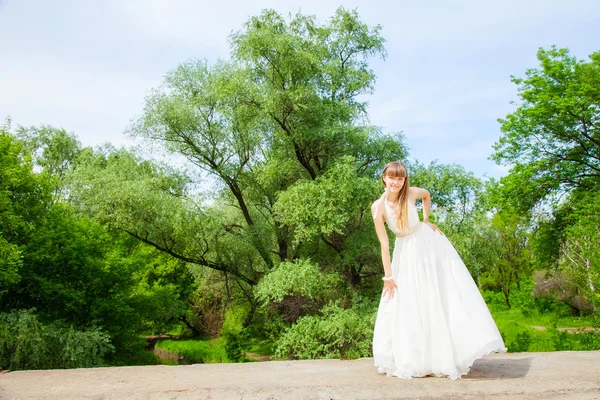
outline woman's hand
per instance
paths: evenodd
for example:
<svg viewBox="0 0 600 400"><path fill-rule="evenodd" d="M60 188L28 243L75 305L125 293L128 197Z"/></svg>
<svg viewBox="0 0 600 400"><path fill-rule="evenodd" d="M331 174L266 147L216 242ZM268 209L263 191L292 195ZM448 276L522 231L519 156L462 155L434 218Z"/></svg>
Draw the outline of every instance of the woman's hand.
<svg viewBox="0 0 600 400"><path fill-rule="evenodd" d="M438 232L442 235L444 235L442 231L434 224L428 221L423 222L427 224L428 224L433 230Z"/></svg>
<svg viewBox="0 0 600 400"><path fill-rule="evenodd" d="M389 298L392 299L394 295L394 289L397 289L397 286L393 279L389 279L391 280L385 280L384 282L383 295L385 297L389 295Z"/></svg>

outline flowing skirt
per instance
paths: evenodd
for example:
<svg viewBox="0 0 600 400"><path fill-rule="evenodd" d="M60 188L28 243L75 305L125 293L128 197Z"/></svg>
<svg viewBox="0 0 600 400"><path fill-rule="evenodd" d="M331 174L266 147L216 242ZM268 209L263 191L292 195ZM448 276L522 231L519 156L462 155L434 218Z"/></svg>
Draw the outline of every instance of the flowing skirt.
<svg viewBox="0 0 600 400"><path fill-rule="evenodd" d="M500 333L478 288L459 255L446 237L433 230L430 226L424 224L415 232L407 236L396 238L391 264L393 277L397 287L392 299L382 295L377 314L373 339L374 364L379 373L406 379L431 375L440 377L445 376L454 380L468 373L475 360L491 353L507 351Z"/></svg>

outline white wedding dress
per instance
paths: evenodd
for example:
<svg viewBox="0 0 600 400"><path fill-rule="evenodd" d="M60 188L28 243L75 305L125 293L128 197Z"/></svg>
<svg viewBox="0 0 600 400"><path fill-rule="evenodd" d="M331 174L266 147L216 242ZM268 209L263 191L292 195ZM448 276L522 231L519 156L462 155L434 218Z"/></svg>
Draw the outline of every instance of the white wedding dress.
<svg viewBox="0 0 600 400"><path fill-rule="evenodd" d="M453 246L446 237L420 221L414 201L408 201L408 230L404 236L396 224L396 215L385 199L385 193L379 201L383 201L388 226L396 236L391 263L392 275L397 286L392 299L382 293L375 324L373 340L374 365L379 373L406 379L431 375L440 377L445 376L454 380L468 373L475 360L493 352L507 352L506 347L495 323L472 277Z"/></svg>

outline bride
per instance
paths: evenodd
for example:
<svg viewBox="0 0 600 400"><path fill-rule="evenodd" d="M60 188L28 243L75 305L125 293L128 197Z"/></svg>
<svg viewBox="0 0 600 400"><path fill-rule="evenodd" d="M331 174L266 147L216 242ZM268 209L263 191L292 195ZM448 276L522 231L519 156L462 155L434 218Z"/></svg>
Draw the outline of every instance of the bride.
<svg viewBox="0 0 600 400"><path fill-rule="evenodd" d="M406 379L431 375L455 380L468 373L474 361L490 353L507 351L502 338L476 284L455 249L438 227L428 221L431 203L430 194L427 190L410 186L406 167L400 162L389 162L382 171L382 180L386 188L384 194L371 205L377 235L381 245L381 252L384 271L384 287L377 314L373 339L374 364L379 373ZM396 237L392 258L390 263L389 242L384 222ZM423 200L423 222L419 220L415 202L418 198Z"/></svg>

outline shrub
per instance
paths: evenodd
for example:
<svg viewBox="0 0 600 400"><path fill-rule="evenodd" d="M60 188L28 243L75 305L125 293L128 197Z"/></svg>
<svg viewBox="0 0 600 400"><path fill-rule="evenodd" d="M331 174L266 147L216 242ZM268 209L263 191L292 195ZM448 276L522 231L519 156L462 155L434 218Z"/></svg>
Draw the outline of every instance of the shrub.
<svg viewBox="0 0 600 400"><path fill-rule="evenodd" d="M344 309L337 303L331 302L321 309L320 315L302 317L280 337L276 344L275 354L279 357L294 359L336 358L349 359L372 356L372 336L376 313L376 308L371 304L354 303L352 308Z"/></svg>
<svg viewBox="0 0 600 400"><path fill-rule="evenodd" d="M483 292L482 296L485 302L491 310L499 311L503 311L508 309L506 305L504 294L499 291L495 291L487 290Z"/></svg>
<svg viewBox="0 0 600 400"><path fill-rule="evenodd" d="M156 344L156 348L181 356L186 362L197 363L224 363L229 361L223 343L223 338L216 338L218 339L202 340L159 340Z"/></svg>
<svg viewBox="0 0 600 400"><path fill-rule="evenodd" d="M335 297L335 288L340 281L340 277L335 274L321 272L318 266L307 259L301 259L294 262L283 262L274 270L264 277L254 290L255 296L262 306L270 306L281 313L288 322L292 323L302 316L317 311L323 304L325 299Z"/></svg>
<svg viewBox="0 0 600 400"><path fill-rule="evenodd" d="M531 334L527 331L523 331L516 334L515 340L507 345L508 349L512 352L525 352L528 350L531 343Z"/></svg>
<svg viewBox="0 0 600 400"><path fill-rule="evenodd" d="M511 307L521 310L522 314L526 317L532 316L536 310L535 305L535 301L533 297L533 291L534 285L532 277L528 276L522 279L520 283L520 287L519 291L514 283L509 296L510 299Z"/></svg>
<svg viewBox="0 0 600 400"><path fill-rule="evenodd" d="M281 302L287 297L293 295L303 296L311 300L322 298L327 290L336 281L338 277L332 274L325 274L321 272L318 266L307 259L302 259L292 262L283 262L274 270L264 277L255 289L256 298L265 305L269 302Z"/></svg>
<svg viewBox="0 0 600 400"><path fill-rule="evenodd" d="M228 330L224 332L223 336L224 338L224 346L228 359L234 362L242 362L248 349L248 345L249 337L245 330L235 331Z"/></svg>
<svg viewBox="0 0 600 400"><path fill-rule="evenodd" d="M0 368L13 370L30 369L70 368L103 366L105 354L114 351L114 347L110 342L109 336L97 328L91 328L85 331L81 331L56 322L46 325L40 323L33 309L0 314Z"/></svg>

